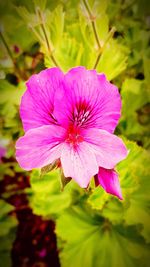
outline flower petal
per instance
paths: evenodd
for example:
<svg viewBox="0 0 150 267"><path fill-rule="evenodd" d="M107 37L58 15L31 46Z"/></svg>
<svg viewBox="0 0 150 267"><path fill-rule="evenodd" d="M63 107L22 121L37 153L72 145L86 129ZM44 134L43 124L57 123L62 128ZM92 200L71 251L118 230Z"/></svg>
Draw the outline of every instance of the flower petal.
<svg viewBox="0 0 150 267"><path fill-rule="evenodd" d="M82 134L84 138L85 141L89 143L95 154L97 159L98 165L102 167L107 169L111 169L114 168L117 163L121 161L126 157L128 153L126 148L122 140L118 137L104 130L94 129L93 128L86 130L82 130Z"/></svg>
<svg viewBox="0 0 150 267"><path fill-rule="evenodd" d="M63 169L65 177L72 177L81 187L86 188L88 185L92 176L98 173L98 165L96 161L96 158L89 145L84 142L82 142L75 147L69 144L65 143L63 149L61 156L61 162Z"/></svg>
<svg viewBox="0 0 150 267"><path fill-rule="evenodd" d="M97 74L95 70L87 70L83 67L77 67L71 69L65 76L65 84L64 91L61 95L56 93L55 104L57 106L62 105L62 110L56 108L55 115L57 118L63 125L67 125L70 121L74 121L75 117L78 117L85 127L97 128L106 130L112 133L116 126L120 117L121 106L121 102L120 95L117 88L108 81L107 82L106 78L104 74Z"/></svg>
<svg viewBox="0 0 150 267"><path fill-rule="evenodd" d="M115 170L111 169L113 170L103 169L105 168L99 168L99 172L97 176L98 178L99 184L103 187L106 192L116 196L120 199L122 200L123 198L122 199L122 194L119 181L118 175Z"/></svg>
<svg viewBox="0 0 150 267"><path fill-rule="evenodd" d="M64 78L64 75L59 68L52 68L50 69L44 70L42 71L38 74L32 75L30 79L26 82L27 89L22 98L20 109L20 114L23 124L24 130L26 131L30 129L39 127L45 125L56 124L57 122L53 116L54 102L54 95L56 90L61 91L62 86L62 82Z"/></svg>
<svg viewBox="0 0 150 267"><path fill-rule="evenodd" d="M25 135L18 140L16 144L16 157L19 164L22 168L26 170L30 170L34 168L40 168L45 166L51 163L60 157L62 147L62 143L65 137L66 132L62 127L56 126L50 125L52 126L44 126L27 131Z"/></svg>

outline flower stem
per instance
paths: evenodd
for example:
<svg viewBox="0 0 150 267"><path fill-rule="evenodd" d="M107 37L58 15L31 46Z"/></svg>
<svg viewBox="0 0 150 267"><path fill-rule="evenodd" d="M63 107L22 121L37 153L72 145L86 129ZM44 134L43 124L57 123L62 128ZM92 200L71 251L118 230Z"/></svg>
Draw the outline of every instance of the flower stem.
<svg viewBox="0 0 150 267"><path fill-rule="evenodd" d="M89 15L89 17L91 21L91 23L93 30L94 35L99 49L101 49L100 41L99 38L96 27L95 21L95 17L94 17L90 8L86 0L83 0L83 2L87 11Z"/></svg>
<svg viewBox="0 0 150 267"><path fill-rule="evenodd" d="M55 66L59 67L57 62L53 54L52 55L52 51L48 38L45 27L45 25L42 14L40 10L41 9L37 9L38 14L40 19L41 24L41 28L43 32L44 36L47 46L48 51L51 59L53 62Z"/></svg>
<svg viewBox="0 0 150 267"><path fill-rule="evenodd" d="M114 28L116 27L112 27L112 28L108 34L108 35L104 43L104 44L100 49L97 57L94 65L94 68L95 70L99 62L100 58L100 57L106 46L109 41L113 36L116 29Z"/></svg>
<svg viewBox="0 0 150 267"><path fill-rule="evenodd" d="M5 47L8 54L11 59L14 66L14 68L17 73L19 77L20 78L24 80L28 79L27 78L25 74L23 74L19 68L15 58L14 58L10 49L1 31L0 30L0 35L2 42Z"/></svg>
<svg viewBox="0 0 150 267"><path fill-rule="evenodd" d="M34 34L39 41L40 43L44 45L45 43L41 36L40 35L36 29L35 31L35 29L30 23L28 26L29 28Z"/></svg>

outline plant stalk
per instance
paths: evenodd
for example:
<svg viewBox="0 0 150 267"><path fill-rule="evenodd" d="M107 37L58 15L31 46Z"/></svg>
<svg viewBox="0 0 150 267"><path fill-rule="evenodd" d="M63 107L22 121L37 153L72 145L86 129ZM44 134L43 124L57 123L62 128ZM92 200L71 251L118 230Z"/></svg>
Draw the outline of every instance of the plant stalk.
<svg viewBox="0 0 150 267"><path fill-rule="evenodd" d="M100 49L97 57L94 65L94 68L95 70L98 64L100 59L100 57L106 46L109 41L113 36L116 29L114 28L116 27L112 27L112 28L109 33L104 43L104 44Z"/></svg>
<svg viewBox="0 0 150 267"><path fill-rule="evenodd" d="M86 0L83 0L83 2L87 11L89 15L90 21L91 19L91 24L92 26L94 35L99 49L101 49L101 47L99 38L98 33L96 27L95 21L95 17L94 17L90 8Z"/></svg>
<svg viewBox="0 0 150 267"><path fill-rule="evenodd" d="M43 32L44 36L47 46L48 51L51 59L56 67L60 67L59 66L53 54L52 55L52 51L48 38L45 27L45 23L44 22L43 17L40 10L39 9L37 10L40 20L41 24L41 28Z"/></svg>
<svg viewBox="0 0 150 267"><path fill-rule="evenodd" d="M3 43L9 56L11 59L14 66L14 68L17 73L20 79L21 78L22 80L26 80L27 79L26 75L23 74L19 68L17 63L14 57L13 56L11 51L3 35L1 31L0 32L0 36Z"/></svg>

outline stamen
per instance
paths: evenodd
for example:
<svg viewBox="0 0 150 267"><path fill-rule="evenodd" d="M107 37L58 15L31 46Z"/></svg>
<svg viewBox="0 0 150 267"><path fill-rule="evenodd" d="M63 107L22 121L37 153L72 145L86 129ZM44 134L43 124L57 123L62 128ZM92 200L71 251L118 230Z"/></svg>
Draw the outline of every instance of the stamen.
<svg viewBox="0 0 150 267"><path fill-rule="evenodd" d="M68 129L68 133L67 135L66 142L73 145L76 145L82 142L83 140L83 138L80 132L79 128L74 125L70 125Z"/></svg>
<svg viewBox="0 0 150 267"><path fill-rule="evenodd" d="M91 106L90 108L89 103L88 105L84 99L83 101L81 101L77 104L76 105L73 109L72 115L74 124L77 126L81 126L85 124L88 120L91 113Z"/></svg>

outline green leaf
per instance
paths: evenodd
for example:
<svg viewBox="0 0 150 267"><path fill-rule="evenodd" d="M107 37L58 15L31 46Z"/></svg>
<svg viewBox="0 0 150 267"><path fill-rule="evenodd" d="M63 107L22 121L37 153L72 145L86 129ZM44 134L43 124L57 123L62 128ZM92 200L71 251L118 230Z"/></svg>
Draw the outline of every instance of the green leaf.
<svg viewBox="0 0 150 267"><path fill-rule="evenodd" d="M29 32L28 27L29 26L25 25L24 20L20 19L21 12L26 17L24 18L28 17L29 13L25 7L19 7L12 2L14 1L7 1L9 2L8 4L6 0L5 3L1 1L0 5L0 9L2 13L0 17L0 21L2 33L3 33L6 40L7 40L7 44L12 52L13 54L13 46L16 45L20 48L23 49L27 49L35 40L34 36ZM5 49L3 46L3 50L5 53Z"/></svg>
<svg viewBox="0 0 150 267"><path fill-rule="evenodd" d="M35 214L44 216L45 217L55 217L65 209L70 206L72 199L71 195L68 191L67 188L62 192L61 193L60 175L59 171L55 170L40 177L40 171L36 170L32 172L31 179L31 187L33 191L33 193L31 197L30 198L30 204Z"/></svg>
<svg viewBox="0 0 150 267"><path fill-rule="evenodd" d="M0 263L3 265L1 266L10 267L12 266L12 258L11 256L12 246L16 236L16 229L12 227L12 228L8 234L3 236L0 236Z"/></svg>
<svg viewBox="0 0 150 267"><path fill-rule="evenodd" d="M1 210L0 215L2 217L6 215L13 210L14 210L14 207L3 200L1 198L0 203L0 212Z"/></svg>
<svg viewBox="0 0 150 267"><path fill-rule="evenodd" d="M75 206L65 211L57 220L56 229L56 233L58 237L58 244L60 244L60 250L61 248L60 256L61 266L64 267L78 267L82 266L95 267L99 266L104 267L114 267L118 266L123 267L133 267L137 266L137 264L144 267L148 266L148 247L144 244L143 240L138 238L138 234L136 237L136 232L134 232L134 239L133 237L132 228L120 228L120 226L116 227L112 226L110 222L106 220L103 220L100 216L92 214L90 210L84 208L84 207Z"/></svg>
<svg viewBox="0 0 150 267"><path fill-rule="evenodd" d="M8 163L4 163L6 164L1 164L0 167L0 181L4 179L5 175L10 175L8 176L13 177L15 174L11 167L12 166Z"/></svg>
<svg viewBox="0 0 150 267"><path fill-rule="evenodd" d="M15 217L8 215L9 212L14 210L14 207L3 200L0 200L0 208L1 212L0 217L0 236L4 236L8 234L11 229L12 228L16 226L17 226L17 221Z"/></svg>
<svg viewBox="0 0 150 267"><path fill-rule="evenodd" d="M13 140L14 135L18 137L19 134L17 133L22 132L22 127L20 119L18 107L21 101L21 97L23 94L25 90L25 86L23 82L21 82L18 86L14 86L5 80L1 80L0 83L0 92L1 96L0 103L0 113L2 120L3 124L1 124L2 128L2 132L3 136L7 136L10 140L10 136Z"/></svg>
<svg viewBox="0 0 150 267"><path fill-rule="evenodd" d="M78 43L75 38L71 38L67 35L69 34L64 34L64 36L61 43L60 43L58 48L54 51L54 55L57 60L58 61L60 66L62 67L63 71L67 71L71 68L75 66L77 66L81 64L81 60L83 52L83 48L82 44ZM52 67L54 65L46 54L45 61L45 65L48 67Z"/></svg>
<svg viewBox="0 0 150 267"><path fill-rule="evenodd" d="M142 236L145 238L146 242L150 243L150 228L149 223L150 221L149 208L146 204L146 203L140 202L139 194L138 193L134 195L133 195L131 200L130 202L130 206L126 211L124 217L125 221L127 225L131 225L140 224L142 228L140 231Z"/></svg>
<svg viewBox="0 0 150 267"><path fill-rule="evenodd" d="M127 56L129 52L129 49L113 40L111 40L106 46L100 58L99 65L98 63L97 70L100 72L104 72L109 80L111 80L118 76L118 75L126 69L127 65Z"/></svg>
<svg viewBox="0 0 150 267"><path fill-rule="evenodd" d="M0 236L4 236L8 234L11 228L15 227L16 225L17 227L17 222L16 218L9 216L10 217L6 216L8 217L4 217L0 219L0 229L1 227L0 232Z"/></svg>
<svg viewBox="0 0 150 267"><path fill-rule="evenodd" d="M123 101L123 115L129 115L129 117L131 113L139 109L140 108L150 100L150 95L148 91L144 81L142 81L135 79L131 78L127 78L124 82L122 86L122 89L121 93Z"/></svg>
<svg viewBox="0 0 150 267"><path fill-rule="evenodd" d="M145 80L139 80L131 78L126 78L123 84L121 93L123 102L122 114L122 118L121 118L119 127L122 133L123 134L124 134L128 137L135 140L140 141L144 144L145 148L149 144L146 144L146 140L145 138L149 136L149 128L150 124L149 115L149 105L150 95L149 90L147 84Z"/></svg>
<svg viewBox="0 0 150 267"><path fill-rule="evenodd" d="M17 224L18 224L16 217L13 216L8 214L10 212L14 210L14 207L3 200L0 200L0 211L1 209L0 218L0 261L3 266L10 267L11 265L11 252L13 241L14 241L16 232L15 232Z"/></svg>
<svg viewBox="0 0 150 267"><path fill-rule="evenodd" d="M106 38L108 34L109 28L109 20L108 15L105 14L107 13L101 13L100 15L99 13L96 19L96 24L99 37L102 45L103 45L104 41Z"/></svg>
<svg viewBox="0 0 150 267"><path fill-rule="evenodd" d="M1 95L0 104L6 103L8 105L12 104L15 105L19 105L20 103L21 97L23 94L25 90L25 86L23 82L21 82L18 86L14 86L5 80L1 80L0 83L0 93Z"/></svg>
<svg viewBox="0 0 150 267"><path fill-rule="evenodd" d="M150 218L149 211L150 204L149 187L149 177L150 169L149 158L149 154L145 150L130 142L129 141L128 145L130 152L125 166L125 162L121 162L118 167L118 171L120 172L122 187L126 198L126 202L129 201L127 207L124 211L124 219L127 225L134 225L139 224L142 226L140 231L146 240L150 242L150 227L149 222ZM135 190L129 189L127 187L128 183L125 180L136 180L137 184L135 187ZM124 172L123 170L124 167Z"/></svg>
<svg viewBox="0 0 150 267"><path fill-rule="evenodd" d="M102 187L99 186L97 187L93 190L92 191L92 192L88 199L88 203L92 206L92 208L100 210L102 209L105 203L109 198L109 194L106 193Z"/></svg>
<svg viewBox="0 0 150 267"><path fill-rule="evenodd" d="M54 12L49 13L48 9L46 12L47 20L46 22L49 27L50 31L51 41L55 49L60 45L64 29L64 14L65 16L62 5L58 5L53 11Z"/></svg>
<svg viewBox="0 0 150 267"><path fill-rule="evenodd" d="M146 82L149 89L150 89L150 58L148 58L144 57L144 73Z"/></svg>

